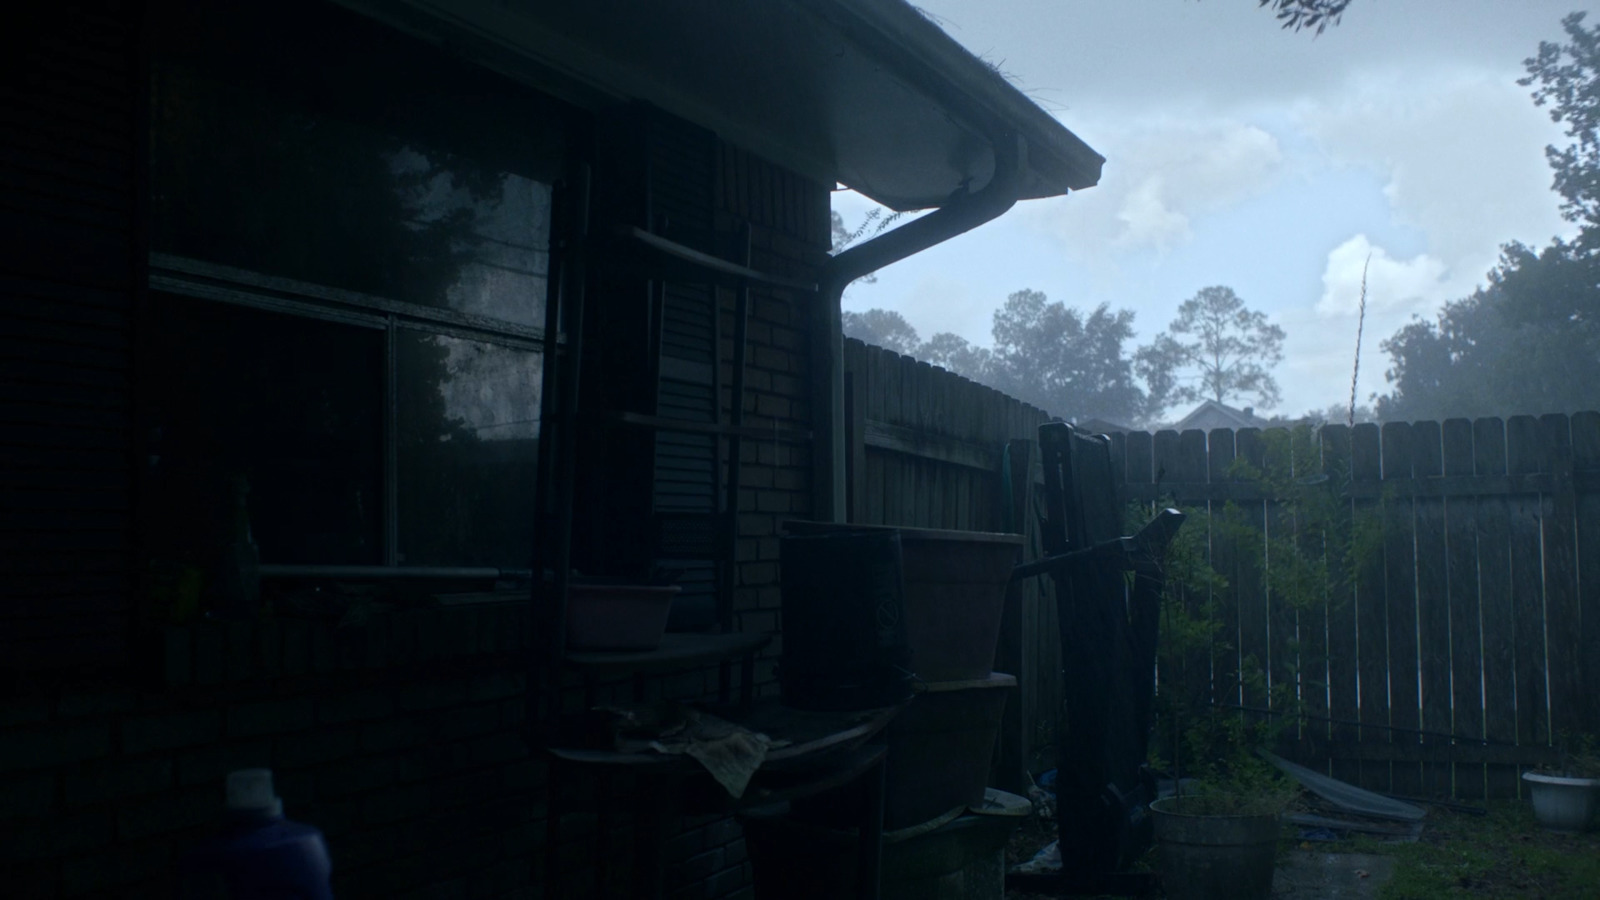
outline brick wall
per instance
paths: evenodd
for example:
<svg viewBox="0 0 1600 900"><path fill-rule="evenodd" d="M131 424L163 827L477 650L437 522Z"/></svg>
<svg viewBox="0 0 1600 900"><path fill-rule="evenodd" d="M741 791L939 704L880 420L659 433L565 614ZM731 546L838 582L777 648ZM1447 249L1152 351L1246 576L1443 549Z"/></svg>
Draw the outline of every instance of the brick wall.
<svg viewBox="0 0 1600 900"><path fill-rule="evenodd" d="M729 230L748 222L752 233L752 265L759 270L798 280L819 281L831 239L829 189L732 146L722 145L715 202L719 229ZM777 542L785 519L806 519L812 514L811 447L799 443L761 440L746 447L742 466L735 608L738 627L743 631L781 632ZM747 422L774 423L781 429L813 429L812 400L809 395L811 306L821 300L816 295L766 288L752 289L748 337L750 343L744 409ZM757 681L761 694L776 695L775 666L781 650L781 634L758 660ZM721 306L727 321L722 333L732 335L733 293L724 291ZM725 385L731 380L731 341L722 352Z"/></svg>

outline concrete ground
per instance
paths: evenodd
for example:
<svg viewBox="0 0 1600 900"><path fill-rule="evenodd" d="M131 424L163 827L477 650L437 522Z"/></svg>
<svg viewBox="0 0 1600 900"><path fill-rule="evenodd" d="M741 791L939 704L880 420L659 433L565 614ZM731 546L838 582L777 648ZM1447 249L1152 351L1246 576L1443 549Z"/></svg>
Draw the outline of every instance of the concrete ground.
<svg viewBox="0 0 1600 900"><path fill-rule="evenodd" d="M1382 885L1393 876L1394 862L1392 858L1375 855L1294 850L1281 857L1274 874L1273 897L1297 900L1353 900L1357 898L1376 898Z"/></svg>

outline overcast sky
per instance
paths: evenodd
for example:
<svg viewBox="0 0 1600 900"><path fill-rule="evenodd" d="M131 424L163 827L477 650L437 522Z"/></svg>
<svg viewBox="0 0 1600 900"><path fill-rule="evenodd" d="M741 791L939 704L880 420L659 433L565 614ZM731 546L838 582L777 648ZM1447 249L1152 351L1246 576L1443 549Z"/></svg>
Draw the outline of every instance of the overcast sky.
<svg viewBox="0 0 1600 900"><path fill-rule="evenodd" d="M1561 17L1573 10L1598 8L1594 0L1354 0L1342 23L1319 37L1283 31L1253 0L917 0L962 45L999 65L1019 87L1108 159L1100 185L1067 197L1023 202L1005 217L880 272L876 284L856 284L845 294L845 309L885 308L900 311L924 338L948 330L987 347L992 313L1011 292L1028 287L1086 310L1103 302L1135 311L1139 344L1167 325L1180 303L1207 285L1227 285L1287 331L1285 361L1275 370L1284 399L1277 411L1296 414L1348 401L1362 264L1371 255L1359 396L1386 390L1380 342L1415 314L1431 317L1443 302L1470 294L1511 239L1538 246L1574 230L1560 218L1543 147L1566 139L1516 80L1541 40L1562 40ZM852 228L873 204L855 194L836 193L834 204Z"/></svg>

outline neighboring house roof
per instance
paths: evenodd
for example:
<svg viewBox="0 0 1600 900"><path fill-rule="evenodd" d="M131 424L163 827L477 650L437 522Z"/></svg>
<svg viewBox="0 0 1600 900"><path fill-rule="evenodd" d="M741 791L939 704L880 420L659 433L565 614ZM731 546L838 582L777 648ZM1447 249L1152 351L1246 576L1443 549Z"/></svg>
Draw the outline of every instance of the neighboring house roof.
<svg viewBox="0 0 1600 900"><path fill-rule="evenodd" d="M1181 420L1172 426L1173 430L1182 431L1195 429L1205 431L1221 428L1267 427L1267 421L1255 416L1253 408L1248 407L1242 410L1209 399L1204 401Z"/></svg>
<svg viewBox="0 0 1600 900"><path fill-rule="evenodd" d="M532 0L338 0L343 3L580 104L594 107L621 99L642 99L715 131L732 142L822 183L840 182L896 210L938 207L964 185L975 192L989 181L996 165L991 136L1020 135L1027 147L1021 199L1058 195L1097 184L1104 159L1006 80L995 67L972 55L904 0L585 0L579 3Z"/></svg>

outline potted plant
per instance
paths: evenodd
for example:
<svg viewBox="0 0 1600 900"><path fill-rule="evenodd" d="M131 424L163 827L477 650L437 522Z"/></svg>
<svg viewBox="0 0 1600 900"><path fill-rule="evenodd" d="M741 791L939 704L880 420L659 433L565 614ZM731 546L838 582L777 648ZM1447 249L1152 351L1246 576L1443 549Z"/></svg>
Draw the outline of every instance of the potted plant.
<svg viewBox="0 0 1600 900"><path fill-rule="evenodd" d="M1186 900L1269 898L1284 811L1293 803L1298 789L1257 753L1274 747L1285 729L1293 726L1296 700L1282 684L1274 693L1272 707L1285 715L1264 716L1213 704L1210 667L1193 664L1226 647L1219 614L1206 598L1222 594L1226 583L1207 561L1206 530L1187 528L1169 550L1161 625L1156 743L1152 745L1151 768L1172 773L1174 792L1149 804L1158 868L1167 897ZM1252 695L1265 688L1265 673L1254 657L1244 659L1239 674ZM1232 526L1221 515L1212 519L1212 529Z"/></svg>
<svg viewBox="0 0 1600 900"><path fill-rule="evenodd" d="M1167 897L1176 900L1210 900L1214 898L1264 899L1270 896L1280 830L1280 815L1292 805L1298 791L1279 771L1256 755L1257 749L1271 746L1275 728L1268 722L1248 722L1241 714L1217 710L1203 714L1182 729L1180 752L1173 759L1175 794L1154 801L1150 807L1159 867ZM1186 767L1181 760L1185 749L1192 759Z"/></svg>
<svg viewBox="0 0 1600 900"><path fill-rule="evenodd" d="M1522 777L1529 785L1530 796L1536 819L1543 828L1556 831L1585 831L1593 820L1596 807L1600 802L1600 754L1596 753L1594 737L1586 735L1577 739L1564 735L1560 744L1561 760L1559 764L1524 773Z"/></svg>

